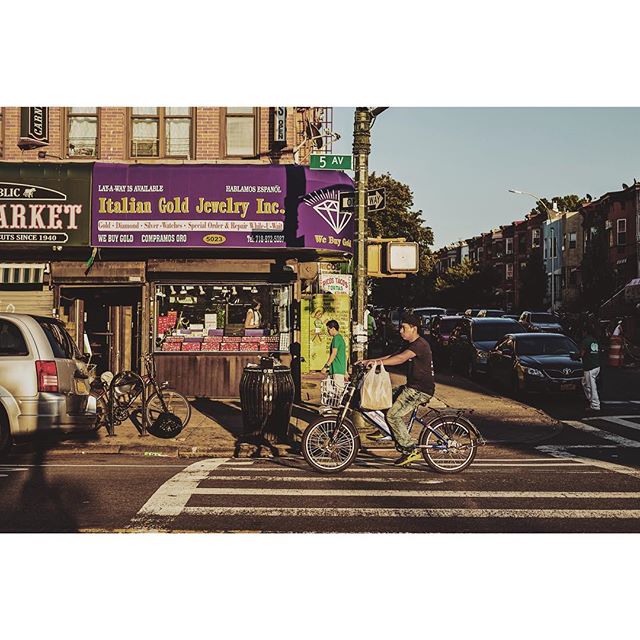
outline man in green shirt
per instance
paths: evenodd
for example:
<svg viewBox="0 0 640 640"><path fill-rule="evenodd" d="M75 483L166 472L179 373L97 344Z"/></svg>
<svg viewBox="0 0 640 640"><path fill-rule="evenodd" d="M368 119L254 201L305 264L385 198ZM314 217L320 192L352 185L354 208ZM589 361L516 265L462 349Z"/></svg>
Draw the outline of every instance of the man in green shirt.
<svg viewBox="0 0 640 640"><path fill-rule="evenodd" d="M592 326L589 326L581 343L580 348L580 354L582 358L584 372L582 383L585 395L590 406L590 410L596 412L600 411L600 402L596 383L596 379L600 371L599 345L597 340L594 336L595 332Z"/></svg>
<svg viewBox="0 0 640 640"><path fill-rule="evenodd" d="M329 357L321 372L325 373L328 372L338 386L344 387L347 367L346 348L345 340L339 331L339 323L335 320L329 320L326 324L328 333L332 338L330 349Z"/></svg>

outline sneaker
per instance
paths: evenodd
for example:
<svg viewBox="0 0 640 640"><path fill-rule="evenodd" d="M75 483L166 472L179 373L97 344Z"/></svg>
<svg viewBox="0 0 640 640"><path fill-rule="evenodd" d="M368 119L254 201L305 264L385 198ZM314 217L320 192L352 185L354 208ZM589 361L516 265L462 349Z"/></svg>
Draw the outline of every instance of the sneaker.
<svg viewBox="0 0 640 640"><path fill-rule="evenodd" d="M404 453L398 458L394 461L394 465L401 466L406 466L412 463L422 459L422 455L420 449L416 448L412 450Z"/></svg>
<svg viewBox="0 0 640 640"><path fill-rule="evenodd" d="M390 435L383 433L380 431L376 431L366 436L368 440L378 442L385 441L389 441L392 439Z"/></svg>

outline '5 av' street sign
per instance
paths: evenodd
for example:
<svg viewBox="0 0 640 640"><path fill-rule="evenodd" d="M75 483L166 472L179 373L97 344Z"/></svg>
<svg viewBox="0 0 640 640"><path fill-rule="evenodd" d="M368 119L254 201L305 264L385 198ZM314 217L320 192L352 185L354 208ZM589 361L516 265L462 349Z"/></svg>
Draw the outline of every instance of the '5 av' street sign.
<svg viewBox="0 0 640 640"><path fill-rule="evenodd" d="M383 187L377 189L369 190L367 194L367 208L370 212L383 210L386 206L386 191ZM341 192L339 198L339 207L341 211L353 211L355 208L355 192Z"/></svg>
<svg viewBox="0 0 640 640"><path fill-rule="evenodd" d="M310 169L350 170L352 169L352 155L312 154L310 157Z"/></svg>

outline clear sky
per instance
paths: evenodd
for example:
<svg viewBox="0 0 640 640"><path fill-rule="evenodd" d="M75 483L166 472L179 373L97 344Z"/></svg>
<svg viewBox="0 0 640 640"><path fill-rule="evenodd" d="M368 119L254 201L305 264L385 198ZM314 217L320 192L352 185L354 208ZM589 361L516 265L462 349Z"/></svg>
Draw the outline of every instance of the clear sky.
<svg viewBox="0 0 640 640"><path fill-rule="evenodd" d="M534 198L508 193L509 188L530 192L542 197L571 194L599 196L607 192L621 189L622 183L632 184L634 177L640 178L640 108L449 108L391 107L377 118L372 133L370 172L387 173L413 190L415 209L422 209L425 222L434 229L434 248L473 236L502 224L521 219L535 204ZM334 108L334 128L343 137L333 145L333 153L352 153L354 110L350 108Z"/></svg>

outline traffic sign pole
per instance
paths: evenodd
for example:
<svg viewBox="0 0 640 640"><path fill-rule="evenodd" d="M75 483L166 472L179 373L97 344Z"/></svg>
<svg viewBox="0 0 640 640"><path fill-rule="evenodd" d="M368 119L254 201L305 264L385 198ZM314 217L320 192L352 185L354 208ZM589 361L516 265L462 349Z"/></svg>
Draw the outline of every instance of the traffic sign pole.
<svg viewBox="0 0 640 640"><path fill-rule="evenodd" d="M365 107L359 107L355 109L353 154L355 158L356 212L356 248L355 283L355 321L353 345L353 362L364 358L366 345L357 341L357 334L366 332L365 320L366 298L366 257L367 253L366 244L367 211L368 171L368 157L370 150L370 132L372 121L371 111Z"/></svg>

